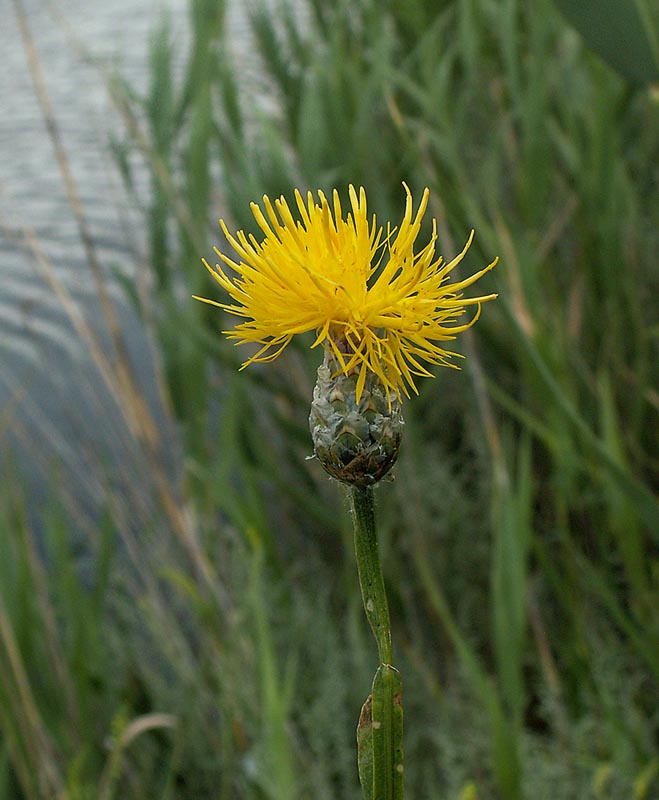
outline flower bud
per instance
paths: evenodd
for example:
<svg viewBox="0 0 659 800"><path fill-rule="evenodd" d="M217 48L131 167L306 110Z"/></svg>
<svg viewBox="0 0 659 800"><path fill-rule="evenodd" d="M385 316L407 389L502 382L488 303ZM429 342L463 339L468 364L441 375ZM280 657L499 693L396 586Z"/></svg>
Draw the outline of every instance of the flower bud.
<svg viewBox="0 0 659 800"><path fill-rule="evenodd" d="M359 401L355 398L359 368L343 373L335 355L326 349L323 362L318 369L309 419L315 454L327 472L341 482L363 488L381 480L392 467L398 455L404 424L400 402L394 393L385 388L376 374L368 372Z"/></svg>

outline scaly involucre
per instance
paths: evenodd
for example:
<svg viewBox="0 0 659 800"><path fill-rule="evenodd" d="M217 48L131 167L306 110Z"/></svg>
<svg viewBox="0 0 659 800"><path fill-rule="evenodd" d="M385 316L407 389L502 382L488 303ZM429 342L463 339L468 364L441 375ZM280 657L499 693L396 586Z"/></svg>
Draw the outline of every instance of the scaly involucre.
<svg viewBox="0 0 659 800"><path fill-rule="evenodd" d="M428 243L415 253L415 244L428 203L429 191L425 190L415 215L409 187L404 215L397 229L387 225L386 236L373 215L369 222L365 190L349 187L350 210L344 220L338 192L334 190L331 204L320 190L317 201L309 191L306 202L296 189L297 220L283 196L273 203L264 195L262 208L253 202L250 208L265 238L260 240L239 230L234 237L221 219L219 224L239 260L233 260L214 248L223 265L205 266L234 302L226 303L197 297L245 320L224 334L240 343L255 343L262 346L242 366L276 359L296 334L316 331L313 347L321 344L333 351L342 373L358 372L357 401L369 371L375 374L386 389L394 392L398 399L416 392L415 377L433 377L424 364L456 367L449 359L458 355L441 347L474 324L480 313L480 304L497 296L493 294L465 299L462 292L496 264L497 259L470 277L451 283L449 274L463 258L473 240L473 230L462 252L448 263L435 256L436 220ZM469 320L459 323L468 305L477 307Z"/></svg>

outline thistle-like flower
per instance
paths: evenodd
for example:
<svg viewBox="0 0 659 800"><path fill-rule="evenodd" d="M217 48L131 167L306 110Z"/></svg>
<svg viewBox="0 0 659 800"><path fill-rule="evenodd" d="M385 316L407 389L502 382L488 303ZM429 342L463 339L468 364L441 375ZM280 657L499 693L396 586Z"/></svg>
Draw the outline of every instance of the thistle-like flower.
<svg viewBox="0 0 659 800"><path fill-rule="evenodd" d="M462 292L496 264L498 259L466 279L450 282L450 272L463 258L474 238L472 232L462 252L448 263L435 256L436 220L428 243L415 252L415 245L430 196L427 188L415 214L409 188L404 216L399 227L378 227L374 216L369 220L364 188L349 187L350 210L344 219L338 192L334 191L331 204L320 190L317 201L310 191L306 199L296 190L297 220L283 197L273 203L265 195L262 208L253 202L250 208L265 238L260 240L239 230L234 237L221 219L219 224L239 260L233 260L214 248L223 265L204 263L212 276L231 298L231 304L197 297L244 320L225 334L239 343L255 343L261 347L242 366L275 360L297 334L315 330L313 346L324 345L325 356L314 395L310 420L316 453L330 474L348 483L367 485L380 479L395 461L402 431L400 402L417 391L416 377L433 377L426 364L457 368L450 358L461 356L442 347L477 321L482 303L497 297L492 294L465 299ZM475 306L475 314L466 322L459 321L469 306Z"/></svg>

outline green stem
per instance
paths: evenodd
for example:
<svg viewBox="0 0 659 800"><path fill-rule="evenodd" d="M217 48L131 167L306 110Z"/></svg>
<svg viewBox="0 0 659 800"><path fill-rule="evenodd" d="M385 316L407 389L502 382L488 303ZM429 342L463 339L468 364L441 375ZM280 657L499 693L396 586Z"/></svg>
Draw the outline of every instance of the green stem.
<svg viewBox="0 0 659 800"><path fill-rule="evenodd" d="M350 497L354 528L355 550L361 590L365 612L376 640L381 664L392 664L393 658L390 619L380 559L375 521L373 487L362 488L350 487Z"/></svg>
<svg viewBox="0 0 659 800"><path fill-rule="evenodd" d="M362 598L366 614L377 643L380 663L373 682L371 694L362 709L357 732L358 748L358 765L364 800L403 800L403 712L401 698L402 691L400 677L393 665L391 626L378 546L375 518L373 489L351 487L350 492L354 529L355 548Z"/></svg>

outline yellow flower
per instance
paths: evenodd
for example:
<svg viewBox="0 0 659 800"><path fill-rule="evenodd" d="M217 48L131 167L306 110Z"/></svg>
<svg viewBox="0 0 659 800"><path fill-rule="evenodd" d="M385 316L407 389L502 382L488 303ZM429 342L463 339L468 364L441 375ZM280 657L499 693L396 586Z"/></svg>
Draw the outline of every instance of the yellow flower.
<svg viewBox="0 0 659 800"><path fill-rule="evenodd" d="M256 343L262 347L241 366L275 360L295 335L314 330L317 335L312 347L322 344L333 353L342 373L357 372L357 402L369 372L374 373L386 389L394 392L398 399L416 392L415 377L433 377L423 362L456 368L449 358L460 355L444 349L442 344L473 325L480 313L480 304L494 298L496 294L465 298L462 292L496 264L498 259L466 279L450 283L450 272L463 258L473 240L473 230L462 252L448 263L435 256L436 220L428 243L415 253L415 246L430 194L426 188L415 215L408 186L406 208L400 227L377 227L375 216L368 220L365 189L349 186L350 211L344 220L337 190L333 194L331 206L323 192L318 192L319 203L309 191L306 202L296 189L295 197L299 219L295 219L283 196L273 203L264 195L263 210L254 202L250 208L265 237L261 241L239 230L234 237L221 219L219 224L239 260L235 261L213 248L225 266L204 263L215 280L231 297L233 304L196 297L245 320L225 334L239 343ZM476 312L468 322L458 323L467 306L476 306Z"/></svg>

